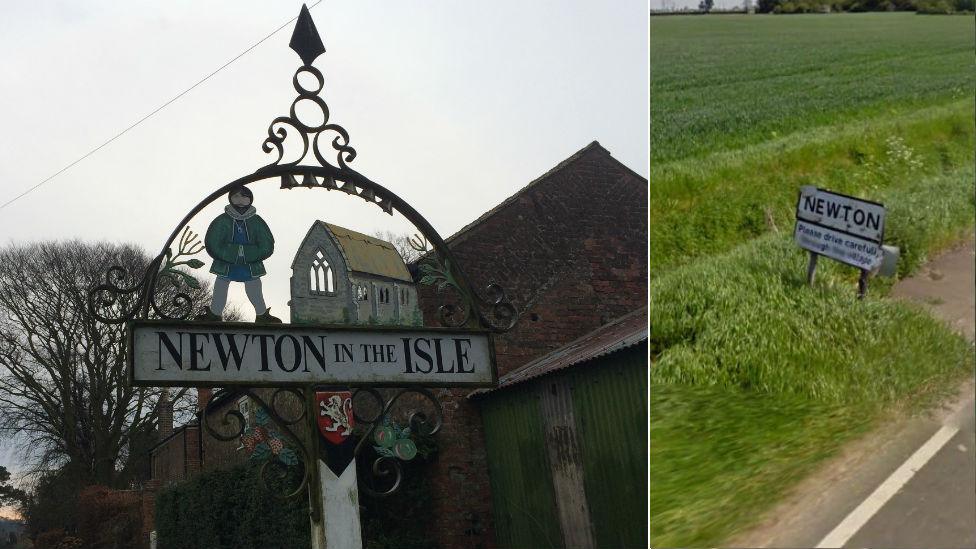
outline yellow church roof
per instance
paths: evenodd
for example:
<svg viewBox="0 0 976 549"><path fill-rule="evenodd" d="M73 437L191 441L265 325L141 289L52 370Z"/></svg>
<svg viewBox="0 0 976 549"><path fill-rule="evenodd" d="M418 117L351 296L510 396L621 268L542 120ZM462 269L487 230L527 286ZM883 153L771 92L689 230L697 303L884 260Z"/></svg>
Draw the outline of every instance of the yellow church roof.
<svg viewBox="0 0 976 549"><path fill-rule="evenodd" d="M386 241L329 223L322 222L332 234L341 248L349 270L383 276L408 282L414 282L403 260L392 244Z"/></svg>

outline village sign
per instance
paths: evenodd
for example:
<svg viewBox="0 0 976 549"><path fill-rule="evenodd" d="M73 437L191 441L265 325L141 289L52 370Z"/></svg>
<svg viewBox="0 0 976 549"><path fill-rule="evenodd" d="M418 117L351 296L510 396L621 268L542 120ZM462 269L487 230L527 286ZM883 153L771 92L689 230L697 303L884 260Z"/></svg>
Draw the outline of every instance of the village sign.
<svg viewBox="0 0 976 549"><path fill-rule="evenodd" d="M271 429L286 442L303 466L300 482L283 493L284 498L308 493L313 548L361 547L355 458L365 450L375 451L365 484L370 495L388 495L400 487L403 462L418 452L408 433L433 435L441 428L441 406L429 387L493 387L497 381L491 334L511 330L518 317L500 285L488 284L485 297L476 291L440 235L410 204L349 166L357 155L346 129L330 121L330 111L321 95L325 77L311 63L326 50L306 6L302 7L289 45L303 60L292 81L298 94L287 115L273 119L261 149L277 157L273 162L214 190L184 216L141 277L115 265L107 270L105 282L90 290L89 307L99 321L127 326L127 357L132 384L136 385L222 387L202 412L201 423L218 440L237 440L250 447L268 438ZM272 252L274 238L267 223L256 212L248 184L280 183L279 189L321 189L355 196L387 213L399 212L419 230L410 245L421 254L418 275L409 274L400 257L366 258L354 243L371 237L321 221L313 223L305 242L332 242L335 246L309 246L302 259L304 294L296 298L293 286L292 323L283 323L264 303L260 277L265 274L263 262ZM230 283L242 283L256 314L256 323L220 322ZM200 283L183 269L199 269L206 264L194 256L204 251L211 257L210 272L216 275L210 303L199 303L192 296ZM421 321L416 284L434 286L441 292L435 327ZM245 396L271 420L266 429L246 434L246 417L230 404ZM188 224L207 206L226 197L225 213L211 221L202 244ZM295 113L300 102L316 106L321 120L312 124ZM401 414L410 425L390 423L397 406L427 407ZM272 455L260 469L262 483L280 463ZM340 263L359 279L341 278L336 266ZM296 158L286 161L286 148L299 151ZM357 267L357 263L380 265L372 269ZM371 297L372 311L361 306Z"/></svg>
<svg viewBox="0 0 976 549"><path fill-rule="evenodd" d="M887 212L883 204L809 186L802 186L800 190L796 210L796 220L794 238L798 246L810 252L808 268L808 283L812 284L817 264L817 258L821 255L860 269L858 297L864 298L870 273L877 272L889 276L893 275L898 256L897 248L883 245L884 229Z"/></svg>

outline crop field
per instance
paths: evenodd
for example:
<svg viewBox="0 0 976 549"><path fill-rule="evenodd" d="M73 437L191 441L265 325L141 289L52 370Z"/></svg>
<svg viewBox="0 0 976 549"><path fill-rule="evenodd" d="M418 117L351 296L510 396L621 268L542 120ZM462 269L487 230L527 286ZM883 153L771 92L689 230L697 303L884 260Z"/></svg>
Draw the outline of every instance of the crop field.
<svg viewBox="0 0 976 549"><path fill-rule="evenodd" d="M902 248L899 276L909 275L937 251L973 232L976 216L974 154L975 35L970 17L931 17L908 14L663 17L651 19L651 75L652 151L650 209L651 382L650 529L653 546L716 546L755 523L794 483L847 442L895 412L922 410L950 392L974 368L972 345L917 307L885 298L891 279L873 279L867 300L853 300L856 270L822 260L815 287L805 286L806 255L791 242L797 187L810 184L883 202L889 209L885 240Z"/></svg>
<svg viewBox="0 0 976 549"><path fill-rule="evenodd" d="M976 31L970 17L926 17L907 13L889 14L870 13L848 15L779 17L773 16L653 17L650 26L651 76L651 121L652 165L665 161L751 145L804 129L865 117L910 111L916 107L960 99L971 99L976 70L973 52L976 45Z"/></svg>

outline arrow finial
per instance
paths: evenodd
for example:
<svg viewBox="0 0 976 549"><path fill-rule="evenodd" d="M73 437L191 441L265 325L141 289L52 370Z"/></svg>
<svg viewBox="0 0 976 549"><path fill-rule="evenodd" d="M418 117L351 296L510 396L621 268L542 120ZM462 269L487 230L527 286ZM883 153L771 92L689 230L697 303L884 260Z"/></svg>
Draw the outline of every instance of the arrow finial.
<svg viewBox="0 0 976 549"><path fill-rule="evenodd" d="M307 6L303 4L300 14L297 19L296 25L291 39L289 45L300 57L305 65L310 65L318 56L326 51L323 43L317 31Z"/></svg>

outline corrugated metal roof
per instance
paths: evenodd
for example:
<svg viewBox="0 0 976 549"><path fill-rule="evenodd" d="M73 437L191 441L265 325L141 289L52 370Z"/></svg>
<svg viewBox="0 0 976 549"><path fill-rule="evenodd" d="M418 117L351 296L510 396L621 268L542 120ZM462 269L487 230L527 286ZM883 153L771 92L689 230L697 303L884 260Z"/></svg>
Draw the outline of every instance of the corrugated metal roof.
<svg viewBox="0 0 976 549"><path fill-rule="evenodd" d="M388 277L409 282L413 281L408 270L401 257L392 244L383 240L332 224L323 222L328 228L342 249L349 270Z"/></svg>
<svg viewBox="0 0 976 549"><path fill-rule="evenodd" d="M535 360L499 378L498 388L492 389L484 389L472 392L469 396L486 393L513 385L562 369L630 347L648 339L647 310L645 306L611 322L546 355Z"/></svg>

